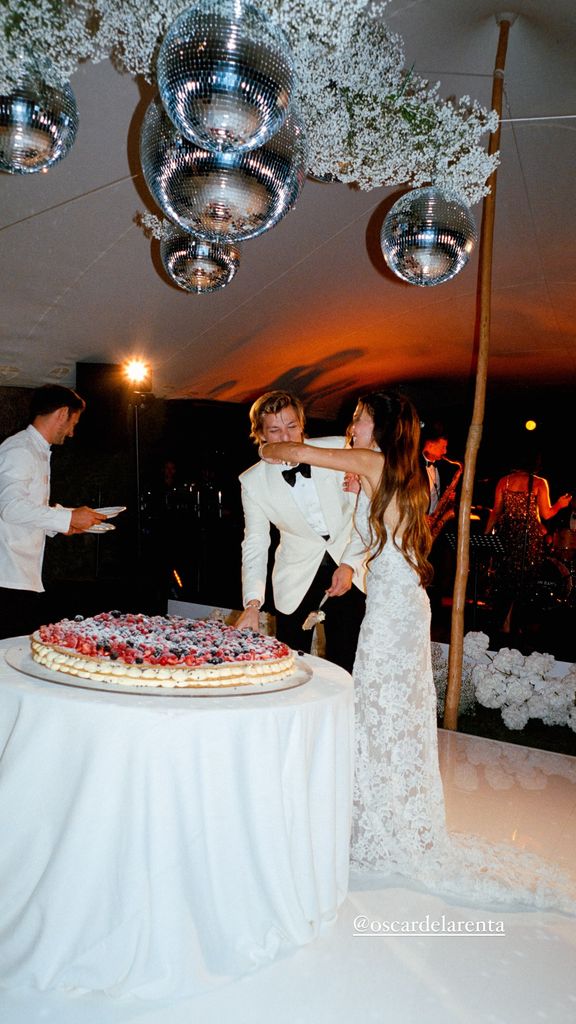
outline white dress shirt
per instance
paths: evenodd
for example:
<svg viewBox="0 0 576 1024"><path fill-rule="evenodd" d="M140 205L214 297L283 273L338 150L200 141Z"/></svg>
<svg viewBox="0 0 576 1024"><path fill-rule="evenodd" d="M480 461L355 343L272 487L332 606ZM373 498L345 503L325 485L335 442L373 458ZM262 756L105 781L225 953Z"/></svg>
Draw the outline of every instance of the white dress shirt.
<svg viewBox="0 0 576 1024"><path fill-rule="evenodd" d="M430 515L434 512L438 504L439 498L440 483L438 470L435 464L425 459L426 465L426 469L429 481L430 489L430 502L428 512Z"/></svg>
<svg viewBox="0 0 576 1024"><path fill-rule="evenodd" d="M0 445L0 587L38 592L44 591L41 576L46 534L68 533L73 510L49 506L50 478L50 446L44 437L31 425L24 430L10 437Z"/></svg>
<svg viewBox="0 0 576 1024"><path fill-rule="evenodd" d="M301 511L309 525L319 534L324 537L329 535L329 531L321 508L320 502L314 481L310 478L306 478L300 474L297 474L293 489L293 496Z"/></svg>

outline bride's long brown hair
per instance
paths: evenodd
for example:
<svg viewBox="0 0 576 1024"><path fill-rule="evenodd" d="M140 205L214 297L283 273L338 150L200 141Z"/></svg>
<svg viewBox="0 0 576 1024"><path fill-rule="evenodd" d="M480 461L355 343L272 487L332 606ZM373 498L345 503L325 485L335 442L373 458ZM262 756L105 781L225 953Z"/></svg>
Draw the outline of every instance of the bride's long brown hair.
<svg viewBox="0 0 576 1024"><path fill-rule="evenodd" d="M431 546L431 536L426 517L429 501L429 490L420 459L420 421L412 402L403 394L391 391L379 391L361 397L358 404L360 409L364 408L374 421L373 438L384 456L384 465L379 484L371 499L369 522L373 545L371 559L382 551L388 539L384 517L391 500L396 497L402 534L400 544L397 543L395 528L391 540L419 575L422 586L426 587L432 579L433 571L427 557Z"/></svg>

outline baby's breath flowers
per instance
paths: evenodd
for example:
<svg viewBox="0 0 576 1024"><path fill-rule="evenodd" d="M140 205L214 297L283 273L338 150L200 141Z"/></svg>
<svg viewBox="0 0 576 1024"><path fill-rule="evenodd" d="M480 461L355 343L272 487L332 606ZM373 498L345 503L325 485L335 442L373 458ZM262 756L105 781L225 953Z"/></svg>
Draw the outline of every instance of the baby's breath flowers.
<svg viewBox="0 0 576 1024"><path fill-rule="evenodd" d="M471 205L487 194L487 179L497 164L497 157L489 157L481 145L482 136L496 128L496 116L466 96L457 101L441 99L439 85L431 85L405 66L403 40L388 28L382 16L388 0L369 4L362 0L261 0L256 4L283 28L294 56L298 79L296 101L305 125L309 149L309 172L315 177L352 184L367 190L380 186L404 185L415 188L430 183L457 193ZM111 59L120 70L154 81L157 55L163 36L178 14L195 4L189 0L4 0L0 9L0 92L9 92L17 80L27 55L47 67L46 80L53 76L69 80L82 62Z"/></svg>

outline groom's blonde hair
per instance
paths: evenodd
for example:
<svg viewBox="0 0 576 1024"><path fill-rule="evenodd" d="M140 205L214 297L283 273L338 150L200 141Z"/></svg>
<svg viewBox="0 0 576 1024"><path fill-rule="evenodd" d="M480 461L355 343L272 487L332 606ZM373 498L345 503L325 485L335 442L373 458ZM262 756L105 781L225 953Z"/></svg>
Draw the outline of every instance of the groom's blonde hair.
<svg viewBox="0 0 576 1024"><path fill-rule="evenodd" d="M305 427L305 412L302 402L294 395L285 391L276 390L264 393L253 404L249 413L251 428L250 437L256 444L260 444L264 415L270 413L275 414L290 406L294 408L303 432Z"/></svg>

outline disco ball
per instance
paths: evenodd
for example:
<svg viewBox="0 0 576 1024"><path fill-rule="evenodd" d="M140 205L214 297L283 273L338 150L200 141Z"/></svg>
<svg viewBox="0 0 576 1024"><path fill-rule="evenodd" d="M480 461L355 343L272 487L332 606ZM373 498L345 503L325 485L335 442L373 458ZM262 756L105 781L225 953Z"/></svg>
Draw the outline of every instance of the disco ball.
<svg viewBox="0 0 576 1024"><path fill-rule="evenodd" d="M9 94L0 95L0 171L16 174L27 174L45 170L52 166L66 155L74 142L78 125L78 113L75 98L69 84L65 82L55 85L48 85L38 68L25 63L19 81Z"/></svg>
<svg viewBox="0 0 576 1024"><path fill-rule="evenodd" d="M426 187L409 192L396 202L385 218L381 233L381 244L384 257L391 270L398 276L409 283L424 286L433 286L450 280L465 266L474 247L477 237L475 222L469 207L458 195L435 187Z"/></svg>
<svg viewBox="0 0 576 1024"><path fill-rule="evenodd" d="M261 146L280 129L287 115L294 83L293 59L282 31L252 5L238 0L201 0L195 6L183 12L169 29L160 49L157 65L157 80L162 101L177 130L189 140L206 149L214 151L245 151Z"/></svg>
<svg viewBox="0 0 576 1024"><path fill-rule="evenodd" d="M160 244L160 252L163 265L169 276L179 287L188 292L203 293L212 292L226 286L235 275L239 264L239 249L231 244L206 242L196 238L174 226L163 237Z"/></svg>
<svg viewBox="0 0 576 1024"><path fill-rule="evenodd" d="M295 114L291 112L279 132L260 148L245 152L216 153L202 149L179 135L157 99L150 104L143 122L140 141L140 158L146 182L154 198L169 219L185 230L207 241L238 241L254 237L273 227L294 205L301 191L305 177L306 149L304 132Z"/></svg>

